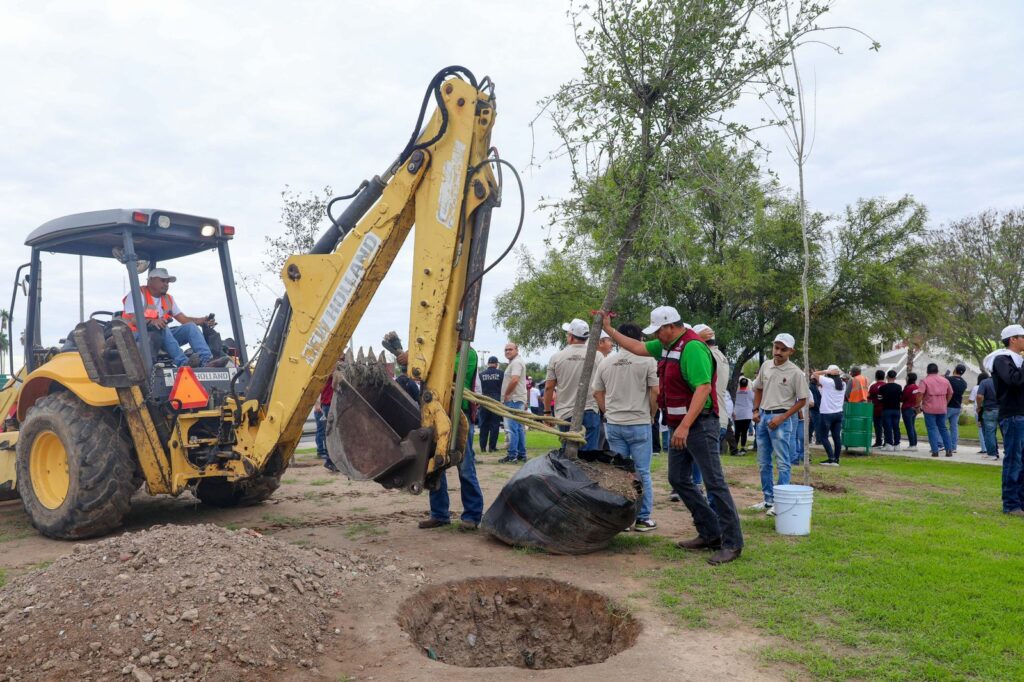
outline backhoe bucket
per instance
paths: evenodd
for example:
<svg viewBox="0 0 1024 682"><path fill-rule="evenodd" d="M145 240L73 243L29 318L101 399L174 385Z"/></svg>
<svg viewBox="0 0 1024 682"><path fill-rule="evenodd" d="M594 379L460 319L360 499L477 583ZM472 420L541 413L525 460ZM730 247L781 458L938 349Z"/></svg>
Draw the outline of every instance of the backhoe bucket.
<svg viewBox="0 0 1024 682"><path fill-rule="evenodd" d="M373 480L388 488L404 488L413 493L420 493L423 489L427 463L433 448L433 429L421 427L420 408L401 387L387 376L381 364L348 364L334 375L334 394L327 418L326 441L328 456L338 469L354 480Z"/></svg>

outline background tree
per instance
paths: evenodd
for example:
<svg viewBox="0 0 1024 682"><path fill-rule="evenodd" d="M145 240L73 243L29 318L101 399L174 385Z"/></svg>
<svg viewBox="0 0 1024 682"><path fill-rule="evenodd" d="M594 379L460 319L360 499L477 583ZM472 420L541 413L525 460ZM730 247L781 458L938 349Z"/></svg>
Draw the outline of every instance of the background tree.
<svg viewBox="0 0 1024 682"><path fill-rule="evenodd" d="M320 193L308 192L304 194L293 191L287 184L281 193L282 203L280 222L283 229L275 236L268 237L261 259L262 270L257 273L236 272L236 277L242 290L249 296L257 312L260 327L265 327L269 323L274 301L284 293L279 280L280 272L289 255L308 253L327 226L326 206L334 194L331 186L325 186Z"/></svg>
<svg viewBox="0 0 1024 682"><path fill-rule="evenodd" d="M948 314L934 338L954 355L973 359L980 367L985 356L993 349L1002 326L1024 320L1024 210L1016 209L1002 213L990 210L954 222L945 229L932 235L931 241L933 246L929 282L937 289L947 293Z"/></svg>

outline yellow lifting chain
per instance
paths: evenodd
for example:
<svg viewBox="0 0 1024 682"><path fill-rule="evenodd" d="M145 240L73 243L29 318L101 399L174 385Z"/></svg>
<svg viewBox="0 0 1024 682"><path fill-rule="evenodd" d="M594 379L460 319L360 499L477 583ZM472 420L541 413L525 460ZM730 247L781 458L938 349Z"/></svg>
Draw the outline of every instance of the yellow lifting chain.
<svg viewBox="0 0 1024 682"><path fill-rule="evenodd" d="M500 416L512 419L524 425L543 433L554 435L565 441L572 441L582 444L586 442L584 431L560 431L555 426L570 426L569 422L551 416L537 415L525 410L511 408L496 400L474 392L468 389L464 389L464 400L475 403L493 413Z"/></svg>

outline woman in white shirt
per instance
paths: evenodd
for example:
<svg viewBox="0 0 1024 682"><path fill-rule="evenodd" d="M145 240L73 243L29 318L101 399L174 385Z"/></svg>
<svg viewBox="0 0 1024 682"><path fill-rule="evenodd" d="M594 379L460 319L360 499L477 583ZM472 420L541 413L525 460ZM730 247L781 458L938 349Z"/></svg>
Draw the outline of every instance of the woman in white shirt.
<svg viewBox="0 0 1024 682"><path fill-rule="evenodd" d="M841 433L845 392L845 385L841 378L841 369L835 365L830 365L826 370L813 373L814 380L819 387L821 395L820 416L817 438L825 450L828 459L820 463L826 466L839 466L839 460L841 448ZM833 443L828 442L831 434Z"/></svg>

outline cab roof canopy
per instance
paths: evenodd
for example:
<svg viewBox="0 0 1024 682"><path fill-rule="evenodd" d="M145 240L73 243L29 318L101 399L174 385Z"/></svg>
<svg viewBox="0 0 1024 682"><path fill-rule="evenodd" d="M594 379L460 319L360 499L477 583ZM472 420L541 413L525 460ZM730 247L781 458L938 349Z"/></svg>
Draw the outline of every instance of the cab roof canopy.
<svg viewBox="0 0 1024 682"><path fill-rule="evenodd" d="M234 227L220 225L219 220L156 209L110 209L68 215L45 223L33 231L26 240L26 245L38 250L59 253L115 258L114 249L124 249L124 230L130 231L138 258L152 262L163 261L217 248L219 244L229 240L234 233Z"/></svg>

